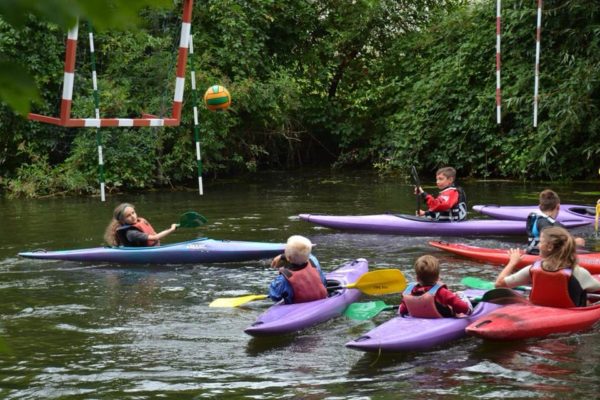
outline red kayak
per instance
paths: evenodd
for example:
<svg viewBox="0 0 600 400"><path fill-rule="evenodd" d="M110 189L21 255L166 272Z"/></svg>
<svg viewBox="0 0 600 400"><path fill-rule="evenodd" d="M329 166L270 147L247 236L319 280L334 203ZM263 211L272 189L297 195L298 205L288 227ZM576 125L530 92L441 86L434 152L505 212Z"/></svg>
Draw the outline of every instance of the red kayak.
<svg viewBox="0 0 600 400"><path fill-rule="evenodd" d="M580 331L592 327L600 318L600 304L585 307L571 308L559 308L538 306L527 303L522 304L512 304L491 312L469 325L465 330L468 334L487 339L498 340L513 340L547 336L551 334Z"/></svg>
<svg viewBox="0 0 600 400"><path fill-rule="evenodd" d="M477 261L499 265L506 265L509 260L508 249L496 249L472 246L461 244L455 244L439 241L430 241L429 244L434 247L446 251ZM592 274L600 274L600 253L583 253L578 255L578 264L582 267L586 269ZM517 267L521 268L533 264L533 262L540 258L539 256L526 254L522 251L523 254Z"/></svg>

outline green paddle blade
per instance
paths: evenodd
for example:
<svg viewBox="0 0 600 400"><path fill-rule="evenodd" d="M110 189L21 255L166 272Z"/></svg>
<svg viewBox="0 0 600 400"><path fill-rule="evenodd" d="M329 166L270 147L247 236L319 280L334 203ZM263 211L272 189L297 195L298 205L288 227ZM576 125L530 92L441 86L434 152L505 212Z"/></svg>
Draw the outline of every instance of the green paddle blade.
<svg viewBox="0 0 600 400"><path fill-rule="evenodd" d="M268 298L268 296L263 294L264 295L248 295L239 297L231 298L220 298L213 301L209 304L209 307L215 307L228 308L237 307L252 301L258 300L262 300Z"/></svg>
<svg viewBox="0 0 600 400"><path fill-rule="evenodd" d="M495 289L495 282L489 281L475 277L466 277L461 280L461 284L473 289L490 290ZM527 286L519 286L513 288L514 290L525 291L532 289Z"/></svg>
<svg viewBox="0 0 600 400"><path fill-rule="evenodd" d="M374 317L382 311L387 310L393 310L398 308L399 306L389 305L379 299L378 301L365 302L361 303L353 303L348 306L344 312L344 315L351 319L358 320L366 320Z"/></svg>
<svg viewBox="0 0 600 400"><path fill-rule="evenodd" d="M467 287L477 289L486 290L490 290L495 288L495 284L493 282L485 280L475 277L466 277L461 280L461 284L462 284Z"/></svg>
<svg viewBox="0 0 600 400"><path fill-rule="evenodd" d="M200 226L204 224L208 221L205 216L193 211L189 211L181 215L178 225L179 227L190 228L196 227Z"/></svg>

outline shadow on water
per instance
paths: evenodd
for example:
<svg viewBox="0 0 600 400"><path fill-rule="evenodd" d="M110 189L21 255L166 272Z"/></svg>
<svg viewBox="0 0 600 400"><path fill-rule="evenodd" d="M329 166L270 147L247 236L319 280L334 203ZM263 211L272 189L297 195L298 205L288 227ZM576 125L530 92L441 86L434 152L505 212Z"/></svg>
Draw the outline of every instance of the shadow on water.
<svg viewBox="0 0 600 400"><path fill-rule="evenodd" d="M288 335L282 335L258 337L250 337L246 346L246 354L250 356L257 356L263 353L275 350L281 350L290 346L294 345L294 346L298 345L303 346L301 344L309 341L308 337L303 337L296 334L290 334Z"/></svg>

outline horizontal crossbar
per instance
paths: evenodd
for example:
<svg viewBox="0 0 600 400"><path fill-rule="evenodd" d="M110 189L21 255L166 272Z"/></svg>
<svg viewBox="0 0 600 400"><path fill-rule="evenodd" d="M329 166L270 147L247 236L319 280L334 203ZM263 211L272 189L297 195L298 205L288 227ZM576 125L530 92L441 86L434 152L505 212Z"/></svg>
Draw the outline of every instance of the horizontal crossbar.
<svg viewBox="0 0 600 400"><path fill-rule="evenodd" d="M64 120L56 117L52 117L31 113L29 115L29 119L45 123L66 127L150 127L173 126L178 126L181 120L174 118L102 118L98 119L90 118L71 118Z"/></svg>

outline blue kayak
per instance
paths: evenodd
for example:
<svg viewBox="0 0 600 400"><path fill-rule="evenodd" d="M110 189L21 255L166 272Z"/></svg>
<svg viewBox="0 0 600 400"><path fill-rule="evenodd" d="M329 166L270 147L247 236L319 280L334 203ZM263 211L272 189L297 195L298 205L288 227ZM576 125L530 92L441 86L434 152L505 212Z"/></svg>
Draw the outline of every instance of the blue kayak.
<svg viewBox="0 0 600 400"><path fill-rule="evenodd" d="M151 247L99 247L82 249L53 251L40 250L18 253L22 257L35 259L95 262L105 262L148 264L187 263L211 263L255 260L273 257L284 252L285 243L275 243L220 240L201 238L196 240Z"/></svg>

